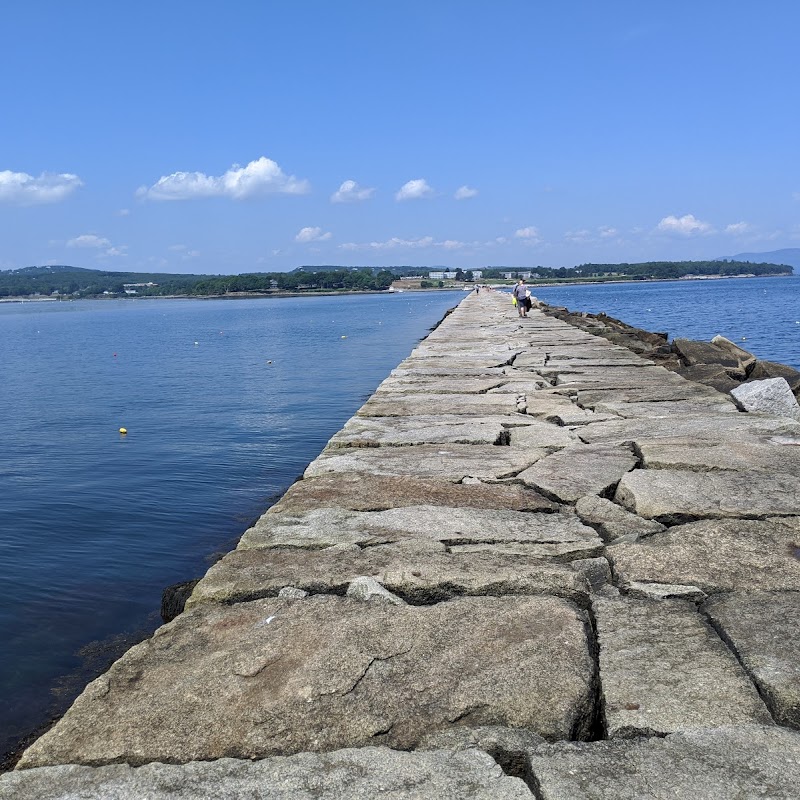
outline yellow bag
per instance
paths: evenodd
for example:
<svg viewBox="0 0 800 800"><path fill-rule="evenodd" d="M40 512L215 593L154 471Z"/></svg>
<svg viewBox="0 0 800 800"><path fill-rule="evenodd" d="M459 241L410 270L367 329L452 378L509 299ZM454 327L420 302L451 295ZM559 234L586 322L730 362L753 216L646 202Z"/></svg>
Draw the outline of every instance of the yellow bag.
<svg viewBox="0 0 800 800"><path fill-rule="evenodd" d="M512 295L512 305L516 307L518 302L516 296L514 295Z"/></svg>

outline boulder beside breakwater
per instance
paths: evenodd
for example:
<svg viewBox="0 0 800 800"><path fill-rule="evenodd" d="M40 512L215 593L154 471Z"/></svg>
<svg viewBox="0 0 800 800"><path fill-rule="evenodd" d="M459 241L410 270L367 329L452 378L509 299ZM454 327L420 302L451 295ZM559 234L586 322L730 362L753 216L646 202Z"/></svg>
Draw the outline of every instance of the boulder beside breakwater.
<svg viewBox="0 0 800 800"><path fill-rule="evenodd" d="M662 336L611 331L598 337L596 320L574 325L540 309L519 320L505 294L484 291L470 295L398 366L292 487L195 586L183 613L125 655L85 690L61 721L25 751L16 771L0 776L0 798L369 798L538 798L794 797L800 780L800 605L800 423L783 415L742 413L730 395L657 363L681 359ZM639 352L610 339L627 336L651 347Z"/></svg>

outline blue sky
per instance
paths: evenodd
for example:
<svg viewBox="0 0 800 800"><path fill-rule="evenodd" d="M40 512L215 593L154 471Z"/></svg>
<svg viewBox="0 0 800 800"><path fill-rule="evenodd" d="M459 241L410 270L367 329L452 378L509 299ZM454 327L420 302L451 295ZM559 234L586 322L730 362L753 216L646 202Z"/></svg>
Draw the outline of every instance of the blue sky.
<svg viewBox="0 0 800 800"><path fill-rule="evenodd" d="M56 262L105 269L216 273L285 270L303 264L569 266L585 262L691 259L800 246L800 84L797 57L800 5L794 0L678 0L668 3L630 1L316 0L276 2L149 0L134 3L25 1L0 8L2 97L0 124L0 269Z"/></svg>

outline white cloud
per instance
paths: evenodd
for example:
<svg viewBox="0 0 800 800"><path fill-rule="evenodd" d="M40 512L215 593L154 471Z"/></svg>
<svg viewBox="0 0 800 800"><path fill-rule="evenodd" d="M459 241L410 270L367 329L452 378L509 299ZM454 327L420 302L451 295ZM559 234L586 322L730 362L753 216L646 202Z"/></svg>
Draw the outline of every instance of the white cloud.
<svg viewBox="0 0 800 800"><path fill-rule="evenodd" d="M302 243L307 243L317 241L325 241L331 238L332 234L329 232L323 232L320 227L303 227L295 237L295 241Z"/></svg>
<svg viewBox="0 0 800 800"><path fill-rule="evenodd" d="M272 193L289 194L304 194L310 190L309 182L284 173L276 162L263 156L241 168L237 163L222 175L217 177L198 172L177 172L162 177L150 187L140 187L135 194L140 198L155 200L182 200L207 197L225 197L240 200L259 195Z"/></svg>
<svg viewBox="0 0 800 800"><path fill-rule="evenodd" d="M66 242L66 246L72 248L99 248L110 247L111 243L108 239L91 234L84 234L71 239Z"/></svg>
<svg viewBox="0 0 800 800"><path fill-rule="evenodd" d="M102 252L97 253L98 258L105 256L114 257L127 256L128 245L113 245L107 238L98 236L94 234L83 234L66 241L66 247L73 248L94 249Z"/></svg>
<svg viewBox="0 0 800 800"><path fill-rule="evenodd" d="M0 172L0 201L21 205L33 205L58 202L64 199L83 184L77 175L67 173L57 174L44 172L37 177L25 173L6 170Z"/></svg>
<svg viewBox="0 0 800 800"><path fill-rule="evenodd" d="M609 239L618 235L618 230L610 226L600 226L594 230L582 229L571 231L567 231L564 235L564 239L569 242L577 244L582 243L598 243L605 239Z"/></svg>
<svg viewBox="0 0 800 800"><path fill-rule="evenodd" d="M589 241L591 238L591 231L585 229L574 231L567 231L564 235L565 240L574 243L583 243Z"/></svg>
<svg viewBox="0 0 800 800"><path fill-rule="evenodd" d="M340 249L349 250L382 250L405 249L436 248L447 250L454 250L466 247L480 247L480 242L464 242L452 239L437 241L431 236L425 236L415 239L405 239L398 237L393 237L385 241L377 241L362 243L347 242L339 245Z"/></svg>
<svg viewBox="0 0 800 800"><path fill-rule="evenodd" d="M713 228L709 223L699 220L691 214L687 214L679 218L673 215L670 215L662 219L657 226L657 230L661 232L686 236L690 236L696 234L705 234L713 232Z"/></svg>
<svg viewBox="0 0 800 800"><path fill-rule="evenodd" d="M531 243L536 243L540 241L540 235L538 229L533 226L527 226L529 227L522 228L515 231L515 237L529 241Z"/></svg>
<svg viewBox="0 0 800 800"><path fill-rule="evenodd" d="M752 230L752 226L748 223L743 221L739 221L741 222L729 224L724 228L724 233L736 236L747 234Z"/></svg>
<svg viewBox="0 0 800 800"><path fill-rule="evenodd" d="M478 190L467 186L463 185L456 191L454 195L455 199L460 200L469 199L474 197L478 195Z"/></svg>
<svg viewBox="0 0 800 800"><path fill-rule="evenodd" d="M338 203L363 201L369 199L376 189L372 188L361 187L354 180L346 180L341 184L339 188L331 197L331 202Z"/></svg>
<svg viewBox="0 0 800 800"><path fill-rule="evenodd" d="M124 217L129 216L130 214L130 210L126 208L121 208L123 209L120 209L116 212L117 216Z"/></svg>
<svg viewBox="0 0 800 800"><path fill-rule="evenodd" d="M415 199L419 199L432 196L435 191L430 187L425 179L415 179L409 181L402 186L395 195L396 201L401 201Z"/></svg>

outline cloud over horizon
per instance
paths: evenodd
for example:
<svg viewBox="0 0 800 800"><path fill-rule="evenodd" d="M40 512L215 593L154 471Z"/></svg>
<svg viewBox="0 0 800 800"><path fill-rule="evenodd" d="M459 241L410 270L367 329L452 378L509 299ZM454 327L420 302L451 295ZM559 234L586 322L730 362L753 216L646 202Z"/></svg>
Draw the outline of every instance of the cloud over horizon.
<svg viewBox="0 0 800 800"><path fill-rule="evenodd" d="M21 172L15 172L8 170L0 171L0 201L23 205L34 205L58 202L66 198L78 188L84 185L77 175L69 173L53 173L43 172L37 177Z"/></svg>
<svg viewBox="0 0 800 800"><path fill-rule="evenodd" d="M657 231L664 233L681 235L682 236L689 236L697 234L705 234L714 232L713 227L708 223L700 220L691 214L687 214L679 218L674 215L670 215L662 219L657 226Z"/></svg>
<svg viewBox="0 0 800 800"><path fill-rule="evenodd" d="M320 227L312 227L304 227L295 235L295 241L301 243L305 243L329 240L332 236L332 232L323 232Z"/></svg>
<svg viewBox="0 0 800 800"><path fill-rule="evenodd" d="M304 179L299 179L292 175L286 175L275 161L263 156L242 167L236 163L221 176L210 176L200 172L190 172L180 171L161 177L150 187L141 186L136 192L138 198L161 201L178 200L212 197L226 197L237 200L242 200L256 196L268 194L304 194L310 192L310 183Z"/></svg>
<svg viewBox="0 0 800 800"><path fill-rule="evenodd" d="M126 256L127 245L114 246L109 239L92 234L83 234L66 241L66 247L73 248L102 250L102 253L97 253L98 257L103 256Z"/></svg>

